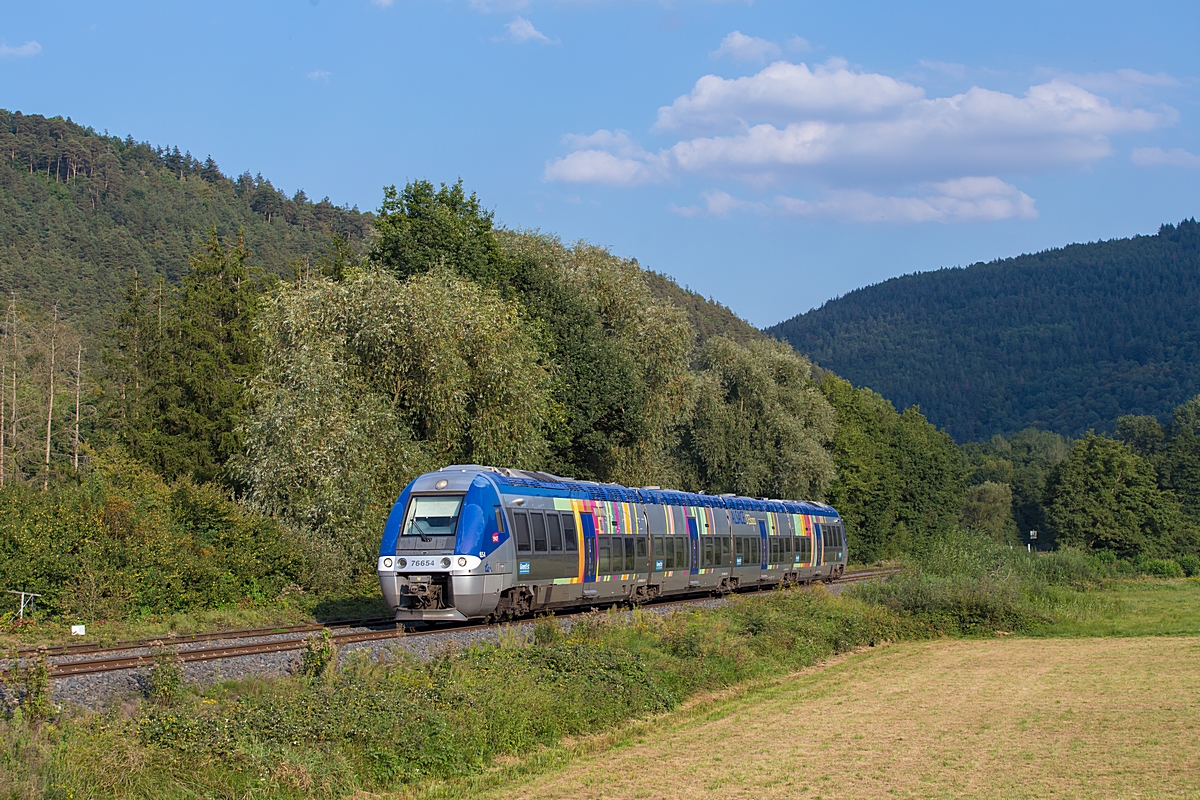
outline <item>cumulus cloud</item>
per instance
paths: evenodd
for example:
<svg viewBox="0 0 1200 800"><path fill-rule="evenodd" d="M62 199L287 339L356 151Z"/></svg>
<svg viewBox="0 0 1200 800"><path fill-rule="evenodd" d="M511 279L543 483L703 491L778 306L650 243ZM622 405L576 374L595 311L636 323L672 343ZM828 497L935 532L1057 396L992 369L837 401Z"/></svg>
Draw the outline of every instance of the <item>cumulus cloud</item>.
<svg viewBox="0 0 1200 800"><path fill-rule="evenodd" d="M5 57L18 58L35 56L41 52L42 48L40 44L36 41L30 40L19 46L10 46L0 42L0 57Z"/></svg>
<svg viewBox="0 0 1200 800"><path fill-rule="evenodd" d="M528 20L523 17L518 17L504 26L507 31L507 38L518 43L525 43L533 41L545 43L551 43L550 39L541 32Z"/></svg>
<svg viewBox="0 0 1200 800"><path fill-rule="evenodd" d="M1172 166L1190 168L1200 168L1200 156L1180 148L1175 148L1168 151L1156 147L1136 148L1132 154L1131 159L1134 164L1141 166Z"/></svg>
<svg viewBox="0 0 1200 800"><path fill-rule="evenodd" d="M787 48L790 52L799 53L811 51L812 47L809 41L803 37L794 34L786 43Z"/></svg>
<svg viewBox="0 0 1200 800"><path fill-rule="evenodd" d="M778 45L767 40L746 35L736 30L725 36L718 48L711 55L715 58L729 58L737 61L752 62L760 62L779 57L782 51Z"/></svg>
<svg viewBox="0 0 1200 800"><path fill-rule="evenodd" d="M1077 84L1057 77L1017 95L976 87L952 96L928 97L922 87L887 75L851 69L845 61L835 59L813 66L777 61L751 76L729 79L707 74L691 90L660 109L652 133L672 136L673 142L652 151L640 145L627 132L602 130L591 135L564 137L569 153L547 163L544 176L548 181L633 186L693 178L734 180L761 190L781 191L795 184L825 187L816 199L798 199L782 193L769 203L738 200L726 192L709 191L700 206L671 207L684 216L729 214L733 211L900 222L964 222L1037 217L1034 200L1000 177L1079 168L1113 155L1112 136L1148 131L1174 122L1178 115L1169 107L1120 106ZM1134 163L1194 165L1197 157L1185 151L1141 150L1134 152Z"/></svg>

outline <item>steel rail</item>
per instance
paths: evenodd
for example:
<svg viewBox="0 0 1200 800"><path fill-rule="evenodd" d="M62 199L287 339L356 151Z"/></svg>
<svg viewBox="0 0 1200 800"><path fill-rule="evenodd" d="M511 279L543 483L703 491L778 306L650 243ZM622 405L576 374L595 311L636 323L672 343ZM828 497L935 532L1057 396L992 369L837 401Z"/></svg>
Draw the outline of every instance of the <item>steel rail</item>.
<svg viewBox="0 0 1200 800"><path fill-rule="evenodd" d="M386 624L393 627L382 630L334 633L331 638L338 647L357 643L452 632L459 633L482 630L497 627L491 623L432 628L427 630L407 630L402 626L396 626L393 620L376 618L369 620L215 632L173 638L167 637L124 643L115 647L84 650L82 643L73 650L56 652L46 649L45 654L51 656L92 652L103 653L132 649L148 649L185 642L226 639L251 638L292 633L309 633L339 627L360 627L367 624ZM276 641L226 645L173 651L171 655L181 663L200 662L299 650L306 646L307 638L289 638ZM148 653L139 655L106 657L47 665L49 677L55 678L133 669L153 665L159 653ZM832 583L846 583L887 576L900 572L900 567L847 572ZM694 598L662 598L645 606L681 605L697 603L713 599L708 595ZM561 619L576 617L590 612L580 611L559 615ZM742 592L753 590L747 586Z"/></svg>

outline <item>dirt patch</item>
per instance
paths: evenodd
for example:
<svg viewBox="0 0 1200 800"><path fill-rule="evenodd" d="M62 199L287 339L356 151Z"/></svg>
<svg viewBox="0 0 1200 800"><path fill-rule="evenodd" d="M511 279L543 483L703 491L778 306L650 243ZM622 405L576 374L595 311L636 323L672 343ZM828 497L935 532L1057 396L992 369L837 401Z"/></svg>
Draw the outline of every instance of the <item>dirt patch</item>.
<svg viewBox="0 0 1200 800"><path fill-rule="evenodd" d="M697 706L663 719L660 729L611 750L577 760L560 771L493 793L491 797L612 800L696 798L915 797L1195 797L1200 789L1200 638L1038 640L1007 637L996 640L945 641L895 645L861 654L771 687Z"/></svg>

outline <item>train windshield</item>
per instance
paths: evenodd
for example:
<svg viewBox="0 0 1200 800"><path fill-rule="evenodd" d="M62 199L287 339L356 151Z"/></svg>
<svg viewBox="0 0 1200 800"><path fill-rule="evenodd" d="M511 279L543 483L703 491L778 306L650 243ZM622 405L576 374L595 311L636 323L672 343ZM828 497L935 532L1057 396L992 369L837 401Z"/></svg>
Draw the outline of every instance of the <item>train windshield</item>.
<svg viewBox="0 0 1200 800"><path fill-rule="evenodd" d="M464 495L444 496L414 496L410 503L404 524L401 529L401 535L417 537L426 542L431 541L433 537L451 537L455 535Z"/></svg>

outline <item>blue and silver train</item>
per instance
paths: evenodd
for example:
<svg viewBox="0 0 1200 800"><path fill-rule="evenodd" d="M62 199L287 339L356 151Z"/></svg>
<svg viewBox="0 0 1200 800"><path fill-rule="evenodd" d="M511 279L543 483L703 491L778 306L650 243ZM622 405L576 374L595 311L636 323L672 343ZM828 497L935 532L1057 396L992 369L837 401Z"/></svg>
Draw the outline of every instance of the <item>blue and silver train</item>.
<svg viewBox="0 0 1200 800"><path fill-rule="evenodd" d="M836 579L844 572L848 554L843 523L834 508L818 503L687 493L650 486L639 488L566 479L540 472L472 465L454 465L416 478L402 492L387 519L377 566L383 595L399 622L431 622L513 618L546 609L649 601L659 597Z"/></svg>

